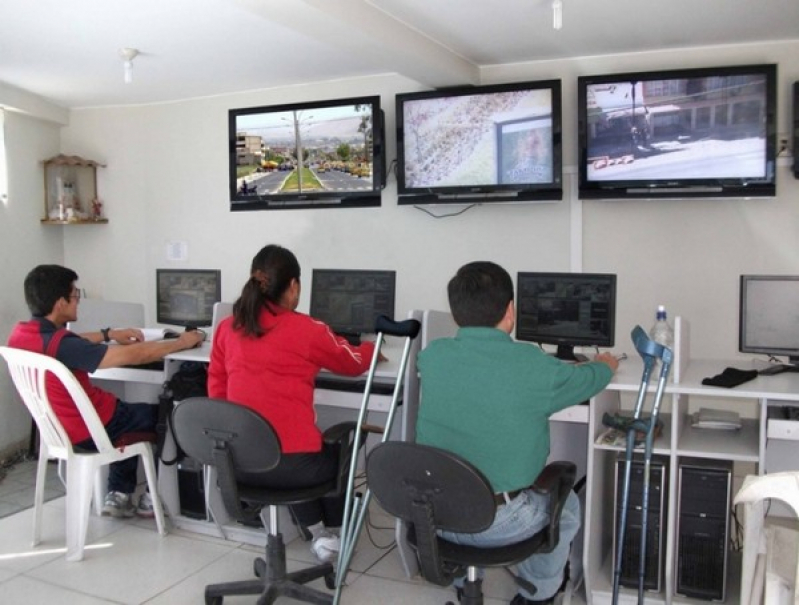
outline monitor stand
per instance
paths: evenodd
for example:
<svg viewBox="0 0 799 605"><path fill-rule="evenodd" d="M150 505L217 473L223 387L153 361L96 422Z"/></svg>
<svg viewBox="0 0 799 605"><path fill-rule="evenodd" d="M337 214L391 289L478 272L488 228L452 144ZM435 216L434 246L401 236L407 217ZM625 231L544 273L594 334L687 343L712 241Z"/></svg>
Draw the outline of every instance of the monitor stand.
<svg viewBox="0 0 799 605"><path fill-rule="evenodd" d="M557 346L557 352L555 353L555 357L564 361L577 362L585 362L589 359L584 355L575 353L574 349L574 345L561 344Z"/></svg>

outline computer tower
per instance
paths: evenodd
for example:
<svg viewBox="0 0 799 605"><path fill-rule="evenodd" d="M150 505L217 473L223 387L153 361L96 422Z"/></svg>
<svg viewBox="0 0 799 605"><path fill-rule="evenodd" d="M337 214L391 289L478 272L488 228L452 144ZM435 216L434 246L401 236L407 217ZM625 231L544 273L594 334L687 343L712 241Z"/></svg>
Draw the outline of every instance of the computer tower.
<svg viewBox="0 0 799 605"><path fill-rule="evenodd" d="M733 468L730 461L684 458L679 462L678 475L678 496L675 593L688 597L710 600L724 600L726 593L726 584Z"/></svg>
<svg viewBox="0 0 799 605"><path fill-rule="evenodd" d="M660 591L663 583L665 543L667 511L668 459L662 456L653 456L650 465L649 494L646 522L647 528L646 553L641 553L641 534L643 527L643 492L645 463L642 455L635 454L631 468L628 504L619 585L638 589L641 555L645 555L644 588L650 591ZM613 569L616 565L618 532L622 508L625 461L624 455L620 455L616 463L615 509L614 520Z"/></svg>
<svg viewBox="0 0 799 605"><path fill-rule="evenodd" d="M178 483L178 491L180 507L180 514L187 517L197 519L206 519L207 515L205 501L204 478L203 468L201 464L192 458L184 458L178 465L177 469Z"/></svg>

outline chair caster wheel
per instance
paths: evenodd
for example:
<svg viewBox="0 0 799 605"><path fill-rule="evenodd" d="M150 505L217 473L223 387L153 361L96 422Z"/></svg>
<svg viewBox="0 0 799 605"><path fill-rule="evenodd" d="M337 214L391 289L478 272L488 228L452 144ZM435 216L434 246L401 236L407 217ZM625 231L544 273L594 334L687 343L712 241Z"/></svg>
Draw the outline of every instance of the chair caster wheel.
<svg viewBox="0 0 799 605"><path fill-rule="evenodd" d="M325 584L328 589L333 590L336 588L336 577L335 573L328 573L330 574L325 574L324 579Z"/></svg>
<svg viewBox="0 0 799 605"><path fill-rule="evenodd" d="M265 574L266 570L266 561L261 558L255 558L253 565L254 575L259 578L263 578Z"/></svg>

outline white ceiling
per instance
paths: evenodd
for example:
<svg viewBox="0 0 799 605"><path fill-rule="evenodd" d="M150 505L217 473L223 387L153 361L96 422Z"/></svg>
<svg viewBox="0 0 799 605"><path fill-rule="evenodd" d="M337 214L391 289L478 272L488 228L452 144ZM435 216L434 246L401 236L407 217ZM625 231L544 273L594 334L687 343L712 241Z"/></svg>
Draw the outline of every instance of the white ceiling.
<svg viewBox="0 0 799 605"><path fill-rule="evenodd" d="M675 48L799 39L799 0L563 0L563 30L553 30L551 0L129 0L3 0L0 4L0 82L35 93L65 108L154 103L303 83L396 72L433 87L480 83L479 68L486 65ZM123 83L122 47L136 47L142 54L134 60L133 83Z"/></svg>

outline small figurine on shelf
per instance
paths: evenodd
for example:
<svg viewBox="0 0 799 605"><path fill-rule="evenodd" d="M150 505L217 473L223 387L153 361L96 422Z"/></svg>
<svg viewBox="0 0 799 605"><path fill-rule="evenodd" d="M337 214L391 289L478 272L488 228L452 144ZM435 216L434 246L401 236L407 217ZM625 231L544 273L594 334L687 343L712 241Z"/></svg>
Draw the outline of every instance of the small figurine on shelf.
<svg viewBox="0 0 799 605"><path fill-rule="evenodd" d="M92 220L102 220L102 202L96 198L92 200Z"/></svg>

